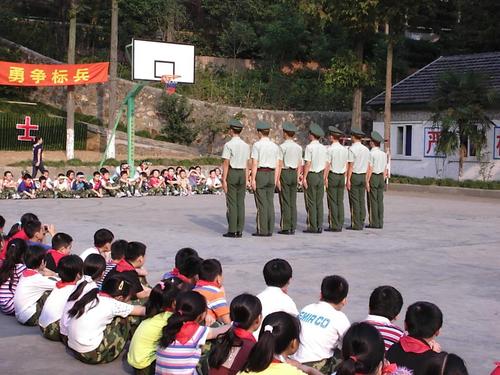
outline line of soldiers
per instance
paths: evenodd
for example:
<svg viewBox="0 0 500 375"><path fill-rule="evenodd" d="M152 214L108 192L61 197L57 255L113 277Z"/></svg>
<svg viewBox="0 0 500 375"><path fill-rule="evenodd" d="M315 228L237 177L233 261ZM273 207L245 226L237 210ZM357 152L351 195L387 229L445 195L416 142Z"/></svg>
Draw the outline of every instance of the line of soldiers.
<svg viewBox="0 0 500 375"><path fill-rule="evenodd" d="M370 139L371 151L361 142L366 134L354 128L351 132L352 146L344 147L339 141L345 134L335 126L328 126L328 138L331 143L328 147L318 141L326 134L319 125L314 123L310 125L308 138L309 142L304 151L294 140L297 129L295 125L289 122L283 123L283 132L284 142L279 146L269 139L270 126L267 122L257 121L256 128L259 140L251 147L239 137L244 125L236 119L231 119L228 125L231 138L224 146L222 155L223 161L222 185L226 195L228 230L223 236L234 238L242 237L245 215L245 207L244 200L247 186L253 190L257 209L257 231L252 236L268 237L273 235L275 218L274 203L274 195L276 187L279 192L281 211L280 234L294 235L297 227L297 185L303 185L307 215L307 228L304 233L323 233L323 197L326 189L328 208L328 226L325 231L338 232L342 231L344 220L344 190L348 189L351 217L351 226L346 229L363 230L365 226L366 209L365 195L368 195L369 227L381 229L383 225L384 208L383 203L384 183L387 172L387 156L379 147L384 138L378 133L372 131Z"/></svg>

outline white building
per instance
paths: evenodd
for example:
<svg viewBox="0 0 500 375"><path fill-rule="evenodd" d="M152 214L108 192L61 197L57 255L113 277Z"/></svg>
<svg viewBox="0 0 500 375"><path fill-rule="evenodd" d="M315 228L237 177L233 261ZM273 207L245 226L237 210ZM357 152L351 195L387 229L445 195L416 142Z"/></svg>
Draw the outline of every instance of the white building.
<svg viewBox="0 0 500 375"><path fill-rule="evenodd" d="M391 173L399 175L415 177L458 178L458 156L444 157L435 153L435 148L439 133L430 120L432 114L429 108L429 103L434 97L439 77L445 71L465 72L471 70L488 76L491 86L500 92L500 52L441 57L394 85L392 93L391 154L392 154ZM496 126L492 126L487 135L487 147L483 150L481 161L476 156L475 150L469 147L464 167L462 179L477 179L500 180L500 103L496 104L494 109L488 113ZM383 116L385 93L381 93L366 103L375 113L373 129L384 135Z"/></svg>

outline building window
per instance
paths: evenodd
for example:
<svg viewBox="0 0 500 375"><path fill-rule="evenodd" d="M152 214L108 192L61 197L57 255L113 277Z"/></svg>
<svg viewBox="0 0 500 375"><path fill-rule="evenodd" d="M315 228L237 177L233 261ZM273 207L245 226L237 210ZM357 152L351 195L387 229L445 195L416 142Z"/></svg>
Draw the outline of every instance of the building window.
<svg viewBox="0 0 500 375"><path fill-rule="evenodd" d="M476 149L473 143L472 143L468 137L462 137L461 140L461 146L464 146L465 150L465 157L473 157L477 156L476 151Z"/></svg>
<svg viewBox="0 0 500 375"><path fill-rule="evenodd" d="M406 125L397 127L396 148L396 155L408 156L412 156L412 131L413 125Z"/></svg>

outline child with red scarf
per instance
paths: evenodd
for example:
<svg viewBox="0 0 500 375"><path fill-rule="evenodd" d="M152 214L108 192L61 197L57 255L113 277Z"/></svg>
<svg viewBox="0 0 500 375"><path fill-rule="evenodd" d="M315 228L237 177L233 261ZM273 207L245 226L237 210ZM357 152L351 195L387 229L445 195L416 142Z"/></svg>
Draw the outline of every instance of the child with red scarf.
<svg viewBox="0 0 500 375"><path fill-rule="evenodd" d="M172 277L176 277L180 278L183 282L188 283L194 286L198 279L198 275L200 266L202 261L197 252L197 251L191 248L182 248L176 253L175 260L175 266L171 271L167 272L163 275L163 279L167 279Z"/></svg>
<svg viewBox="0 0 500 375"><path fill-rule="evenodd" d="M52 247L47 253L45 257L46 267L54 272L58 272L57 269L60 260L71 253L72 244L73 240L71 236L65 233L56 233L52 239Z"/></svg>

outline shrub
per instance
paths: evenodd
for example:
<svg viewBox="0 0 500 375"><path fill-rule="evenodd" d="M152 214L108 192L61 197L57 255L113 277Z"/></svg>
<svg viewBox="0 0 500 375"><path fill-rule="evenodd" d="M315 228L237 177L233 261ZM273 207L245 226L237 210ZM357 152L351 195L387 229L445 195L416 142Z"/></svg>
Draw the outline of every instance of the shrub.
<svg viewBox="0 0 500 375"><path fill-rule="evenodd" d="M192 111L192 106L189 104L187 99L178 95L165 95L164 93L158 109L159 114L165 122L165 124L162 128L162 133L165 137L165 141L189 145L195 140L198 133L198 130L190 126L192 119L190 118Z"/></svg>

